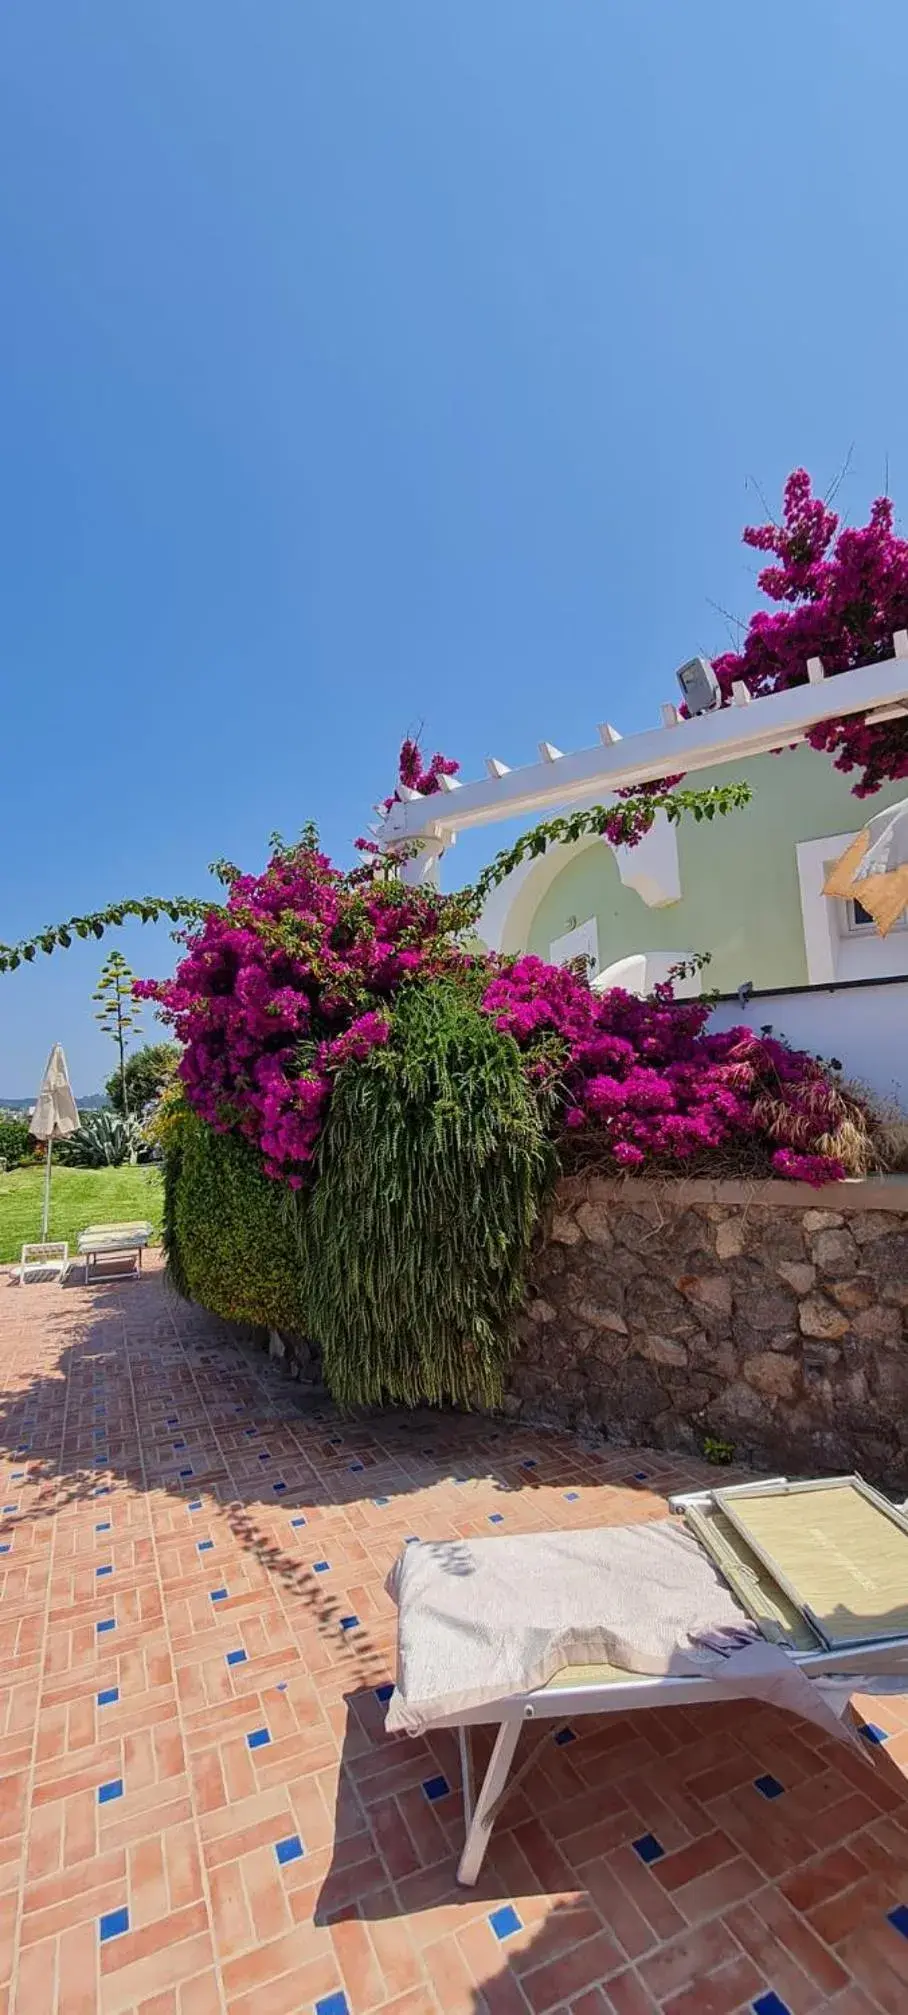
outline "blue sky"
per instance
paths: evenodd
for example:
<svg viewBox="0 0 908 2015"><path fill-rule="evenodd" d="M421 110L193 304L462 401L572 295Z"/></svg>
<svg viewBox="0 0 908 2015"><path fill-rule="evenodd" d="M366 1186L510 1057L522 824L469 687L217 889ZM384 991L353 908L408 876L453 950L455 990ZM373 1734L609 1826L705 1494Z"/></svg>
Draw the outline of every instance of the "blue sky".
<svg viewBox="0 0 908 2015"><path fill-rule="evenodd" d="M762 515L748 478L773 497L796 462L828 482L855 443L841 504L858 518L888 472L894 497L908 497L903 103L908 24L896 4L769 0L757 11L704 0L399 0L153 0L30 0L0 22L0 398L0 675L4 688L0 836L0 938L126 894L202 891L214 856L260 864L272 829L292 833L310 816L340 859L392 778L400 735L424 719L427 738L476 774L487 751L525 762L542 736L566 748L590 743L604 714L626 730L653 723L682 658L727 647L728 629L710 601L749 614L755 565L737 542L742 521ZM114 1058L92 1021L90 997L105 948L92 944L0 980L0 1097L34 1090L51 1041L65 1042L77 1092L97 1088ZM168 971L175 953L166 930L134 927L116 940L140 973ZM496 842L487 830L458 849L463 880Z"/></svg>

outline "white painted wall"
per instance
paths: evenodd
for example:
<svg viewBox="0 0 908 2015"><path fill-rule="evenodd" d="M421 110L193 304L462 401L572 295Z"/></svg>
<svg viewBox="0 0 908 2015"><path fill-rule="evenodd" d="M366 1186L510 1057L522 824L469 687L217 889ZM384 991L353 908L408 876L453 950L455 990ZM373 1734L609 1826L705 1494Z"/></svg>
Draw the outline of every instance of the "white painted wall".
<svg viewBox="0 0 908 2015"><path fill-rule="evenodd" d="M815 1055L840 1058L847 1076L864 1083L886 1100L895 1100L908 1118L908 981L905 977L878 985L846 987L830 990L815 988L784 995L755 995L742 1009L737 1002L722 1002L715 1008L708 1025L719 1030L743 1023L756 1030L770 1023L774 1033Z"/></svg>

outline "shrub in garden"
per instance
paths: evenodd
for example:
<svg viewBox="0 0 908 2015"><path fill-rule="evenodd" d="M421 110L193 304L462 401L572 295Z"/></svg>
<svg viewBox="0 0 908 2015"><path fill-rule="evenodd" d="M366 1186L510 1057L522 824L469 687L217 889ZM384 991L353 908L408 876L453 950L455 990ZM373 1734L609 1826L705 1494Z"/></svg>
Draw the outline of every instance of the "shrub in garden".
<svg viewBox="0 0 908 2015"><path fill-rule="evenodd" d="M147 1148L139 1123L133 1119L126 1119L105 1109L84 1112L77 1131L58 1147L57 1153L60 1160L75 1166L96 1168L134 1163L147 1158Z"/></svg>
<svg viewBox="0 0 908 2015"><path fill-rule="evenodd" d="M33 1144L31 1140L27 1121L14 1114L8 1113L0 1113L0 1161L4 1161L9 1169L16 1167L28 1157Z"/></svg>
<svg viewBox="0 0 908 2015"><path fill-rule="evenodd" d="M473 988L447 980L405 988L391 1013L389 1041L343 1067L336 1078L318 1159L318 1178L299 1215L299 1263L310 1331L323 1346L325 1378L336 1398L348 1403L474 1401L490 1404L500 1399L513 1319L523 1295L527 1259L543 1196L554 1173L555 1159L546 1124L546 1099L525 1071L518 1046L477 1009Z"/></svg>
<svg viewBox="0 0 908 2015"><path fill-rule="evenodd" d="M184 1107L177 1122L168 1132L166 1155L164 1242L171 1280L181 1293L229 1320L300 1332L306 1330L306 1311L302 1296L295 1226L289 1216L287 1191L264 1175L260 1156L240 1138L215 1131Z"/></svg>

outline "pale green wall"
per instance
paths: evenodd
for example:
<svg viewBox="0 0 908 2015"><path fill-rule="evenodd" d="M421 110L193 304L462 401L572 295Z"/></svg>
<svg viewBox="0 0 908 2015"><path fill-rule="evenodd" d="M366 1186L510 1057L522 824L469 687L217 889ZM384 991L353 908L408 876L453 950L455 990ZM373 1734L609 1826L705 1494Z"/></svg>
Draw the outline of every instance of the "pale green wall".
<svg viewBox="0 0 908 2015"><path fill-rule="evenodd" d="M704 984L729 992L748 979L762 987L806 984L807 976L795 848L799 841L858 830L872 814L905 797L905 782L890 786L867 801L854 798L848 778L834 769L828 757L804 747L686 779L689 787L746 779L753 793L749 807L707 824L684 818L677 829L682 893L679 902L654 910L621 884L614 856L603 841L578 851L542 896L528 932L526 949L548 958L551 941L592 916L597 917L601 968L634 951L710 951L713 958Z"/></svg>

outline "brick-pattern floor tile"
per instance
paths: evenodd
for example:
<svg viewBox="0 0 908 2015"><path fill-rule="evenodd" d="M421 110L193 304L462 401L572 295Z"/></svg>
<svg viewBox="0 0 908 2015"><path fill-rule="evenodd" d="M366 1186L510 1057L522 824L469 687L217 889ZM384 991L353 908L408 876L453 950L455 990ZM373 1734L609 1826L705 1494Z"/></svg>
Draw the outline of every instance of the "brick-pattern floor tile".
<svg viewBox="0 0 908 2015"><path fill-rule="evenodd" d="M908 1702L860 1700L859 1713L888 1736L866 1755L756 1702L581 1720L563 1743L552 1739L499 1817L480 1883L464 1892L454 1879L463 1825L456 1743L445 1731L413 1743L385 1738L383 1690L394 1677L395 1616L383 1583L405 1542L577 1528L664 1516L667 1495L710 1474L664 1452L580 1448L568 1436L434 1414L342 1421L328 1405L307 1408L281 1369L215 1321L168 1295L153 1255L143 1280L69 1289L0 1285L0 1527L11 1552L0 1556L0 2015L312 2015L318 2003L357 2015L734 2015L771 1994L793 2015L903 2015L908 2005L908 1942L897 1927L908 1896ZM450 1789L431 1801L422 1787L439 1777ZM490 1734L477 1732L478 1760L488 1758Z"/></svg>

